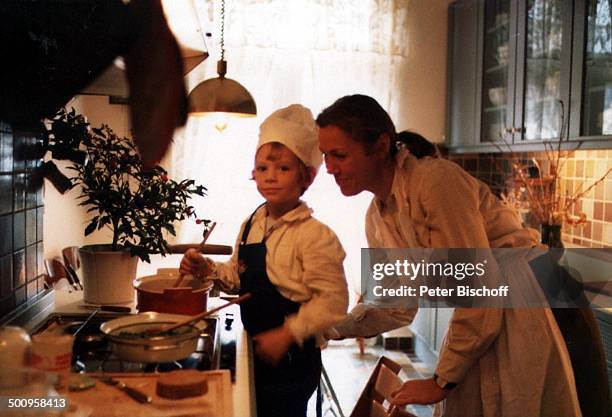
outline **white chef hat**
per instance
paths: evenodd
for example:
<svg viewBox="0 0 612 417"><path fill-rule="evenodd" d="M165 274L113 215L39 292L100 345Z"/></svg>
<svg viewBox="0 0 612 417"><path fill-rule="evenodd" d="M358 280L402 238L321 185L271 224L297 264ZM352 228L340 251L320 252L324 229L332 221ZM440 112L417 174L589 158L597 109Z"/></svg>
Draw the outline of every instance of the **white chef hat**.
<svg viewBox="0 0 612 417"><path fill-rule="evenodd" d="M264 120L260 127L259 140L257 146L257 150L264 144L272 142L278 142L284 145L292 151L306 166L318 169L322 162L322 155L319 149L318 132L318 128L311 112L308 108L298 104L294 104L278 110L274 112Z"/></svg>

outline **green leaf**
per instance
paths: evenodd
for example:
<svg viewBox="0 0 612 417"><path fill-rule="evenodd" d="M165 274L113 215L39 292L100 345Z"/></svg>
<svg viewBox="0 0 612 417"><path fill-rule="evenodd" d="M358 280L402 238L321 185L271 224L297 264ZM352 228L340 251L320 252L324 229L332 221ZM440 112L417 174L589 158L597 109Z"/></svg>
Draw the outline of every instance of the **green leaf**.
<svg viewBox="0 0 612 417"><path fill-rule="evenodd" d="M92 220L85 230L85 236L87 236L95 231L98 225L98 218L97 216L92 219Z"/></svg>

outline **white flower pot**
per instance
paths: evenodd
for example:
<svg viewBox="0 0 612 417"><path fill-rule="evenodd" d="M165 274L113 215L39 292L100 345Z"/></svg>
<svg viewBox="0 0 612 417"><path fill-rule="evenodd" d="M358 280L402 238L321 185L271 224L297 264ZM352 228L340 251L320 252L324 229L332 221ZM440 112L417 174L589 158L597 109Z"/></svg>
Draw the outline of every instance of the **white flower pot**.
<svg viewBox="0 0 612 417"><path fill-rule="evenodd" d="M133 284L137 271L138 257L131 257L128 251L112 251L109 245L89 245L79 248L79 254L84 292L84 300L89 303L98 304L120 304L133 302L135 295Z"/></svg>

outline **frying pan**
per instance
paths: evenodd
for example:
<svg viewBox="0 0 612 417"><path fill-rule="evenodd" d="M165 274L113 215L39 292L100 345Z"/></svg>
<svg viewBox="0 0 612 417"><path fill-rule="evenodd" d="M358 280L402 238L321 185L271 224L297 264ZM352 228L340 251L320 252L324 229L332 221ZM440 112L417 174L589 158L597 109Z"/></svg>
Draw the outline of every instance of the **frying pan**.
<svg viewBox="0 0 612 417"><path fill-rule="evenodd" d="M175 332L152 335L146 333L147 329L171 325L186 319L188 316L173 314L150 312L146 312L122 317L108 321L101 325L100 329L110 341L112 351L120 358L127 361L151 363L176 361L187 357L195 351L199 335L206 329L208 323L201 321L195 324L182 326Z"/></svg>

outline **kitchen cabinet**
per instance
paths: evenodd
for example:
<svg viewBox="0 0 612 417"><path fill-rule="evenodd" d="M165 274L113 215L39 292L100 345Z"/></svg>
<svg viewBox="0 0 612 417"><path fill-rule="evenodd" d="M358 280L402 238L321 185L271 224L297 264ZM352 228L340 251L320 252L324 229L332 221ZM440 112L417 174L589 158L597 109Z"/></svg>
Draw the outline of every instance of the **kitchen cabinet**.
<svg viewBox="0 0 612 417"><path fill-rule="evenodd" d="M584 141L582 148L612 147L612 11L608 1L598 0L460 0L449 5L448 132L448 146L457 151L487 151L508 150L502 143L510 143L513 150L543 150L543 141L558 139L562 129L568 129L570 141ZM562 113L566 124L561 126Z"/></svg>

